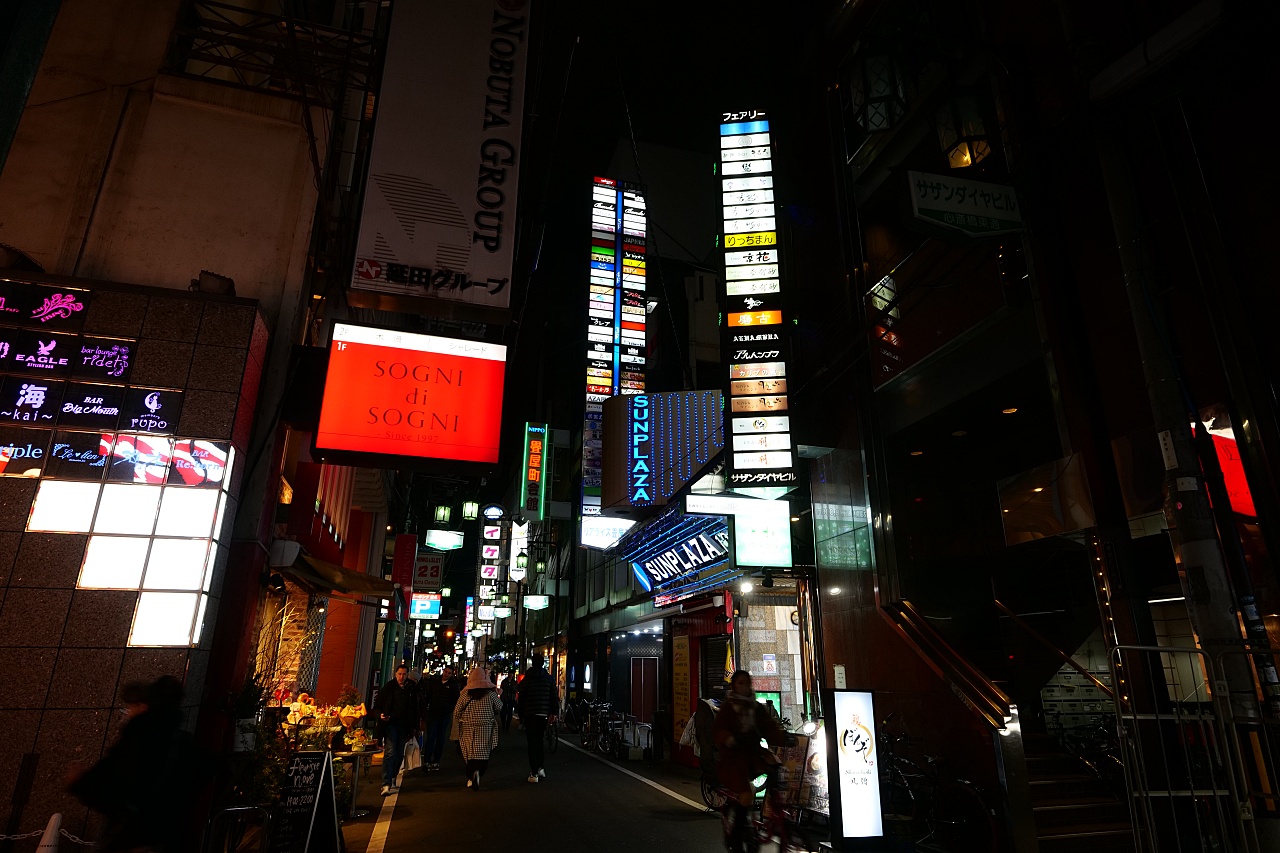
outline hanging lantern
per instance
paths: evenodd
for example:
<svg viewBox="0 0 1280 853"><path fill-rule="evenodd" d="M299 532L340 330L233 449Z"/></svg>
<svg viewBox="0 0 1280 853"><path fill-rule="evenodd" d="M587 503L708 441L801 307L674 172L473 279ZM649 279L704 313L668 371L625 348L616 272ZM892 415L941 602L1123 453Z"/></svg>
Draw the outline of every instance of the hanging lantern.
<svg viewBox="0 0 1280 853"><path fill-rule="evenodd" d="M479 504L475 501L464 501L462 507L462 518L467 521L472 521L477 519L479 514Z"/></svg>
<svg viewBox="0 0 1280 853"><path fill-rule="evenodd" d="M436 522L442 524L448 524L451 518L452 510L449 505L438 505L435 509L434 517Z"/></svg>
<svg viewBox="0 0 1280 853"><path fill-rule="evenodd" d="M939 142L950 169L968 168L981 162L993 151L978 97L970 92L956 96L937 112L937 130Z"/></svg>

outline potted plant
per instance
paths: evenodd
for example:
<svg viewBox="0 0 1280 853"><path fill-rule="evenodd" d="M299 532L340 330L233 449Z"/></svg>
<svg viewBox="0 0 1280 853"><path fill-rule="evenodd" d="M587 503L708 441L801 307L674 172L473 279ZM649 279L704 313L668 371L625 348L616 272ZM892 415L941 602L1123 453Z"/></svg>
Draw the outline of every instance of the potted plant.
<svg viewBox="0 0 1280 853"><path fill-rule="evenodd" d="M259 725L258 717L260 713L265 690L264 685L253 675L247 677L244 685L239 693L233 697L231 712L236 722L233 743L233 751L242 752L251 751L255 748Z"/></svg>

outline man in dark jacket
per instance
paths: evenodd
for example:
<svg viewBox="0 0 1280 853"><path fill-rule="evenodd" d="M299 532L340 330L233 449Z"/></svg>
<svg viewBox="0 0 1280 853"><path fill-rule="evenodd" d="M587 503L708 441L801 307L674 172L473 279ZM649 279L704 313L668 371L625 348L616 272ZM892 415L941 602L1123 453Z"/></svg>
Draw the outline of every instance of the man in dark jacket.
<svg viewBox="0 0 1280 853"><path fill-rule="evenodd" d="M456 707L462 686L462 680L456 677L452 666L446 666L441 673L424 680L420 683L418 698L419 704L419 714L424 734L423 752L424 772L439 770L444 744L448 740L453 711Z"/></svg>
<svg viewBox="0 0 1280 853"><path fill-rule="evenodd" d="M517 705L523 727L526 732L531 772L527 780L533 784L546 777L544 766L544 735L549 716L558 710L558 697L554 680L544 667L545 660L540 654L531 657L531 665L518 684Z"/></svg>
<svg viewBox="0 0 1280 853"><path fill-rule="evenodd" d="M407 678L407 667L401 663L395 670L394 678L382 687L377 699L377 708L385 746L383 758L383 787L381 793L385 796L398 790L395 782L403 759L404 749L407 739L415 733L418 721L417 683Z"/></svg>

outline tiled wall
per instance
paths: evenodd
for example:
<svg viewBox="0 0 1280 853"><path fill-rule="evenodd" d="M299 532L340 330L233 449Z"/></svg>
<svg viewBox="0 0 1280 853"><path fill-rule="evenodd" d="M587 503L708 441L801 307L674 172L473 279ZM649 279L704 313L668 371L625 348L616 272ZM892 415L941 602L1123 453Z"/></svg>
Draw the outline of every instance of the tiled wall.
<svg viewBox="0 0 1280 853"><path fill-rule="evenodd" d="M31 752L39 756L18 830L42 828L52 813L62 812L66 829L76 833L86 828L86 811L64 792L64 777L72 761L95 762L117 735L121 720L118 695L121 685L171 674L185 680L188 723L192 723L201 696L228 552L225 548L215 567L201 642L195 648L128 648L128 637L138 592L75 589L88 538L84 535L24 532L38 480L4 476L0 478L0 709L8 723L0 745L0 828L9 821L22 756ZM62 279L59 283L91 290L82 333L136 340L136 360L129 382L184 390L184 402L175 434L232 442L241 464L234 466L223 535L227 537L234 519L267 342L266 328L251 300L212 300L199 295L148 288L114 288Z"/></svg>

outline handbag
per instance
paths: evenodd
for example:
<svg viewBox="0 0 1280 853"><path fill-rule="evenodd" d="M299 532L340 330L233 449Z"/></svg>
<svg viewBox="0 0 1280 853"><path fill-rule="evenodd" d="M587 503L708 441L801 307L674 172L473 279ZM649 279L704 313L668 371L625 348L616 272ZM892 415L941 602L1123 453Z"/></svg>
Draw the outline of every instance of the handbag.
<svg viewBox="0 0 1280 853"><path fill-rule="evenodd" d="M418 769L422 766L421 755L416 739L411 737L406 741L402 766L402 771L410 771Z"/></svg>

